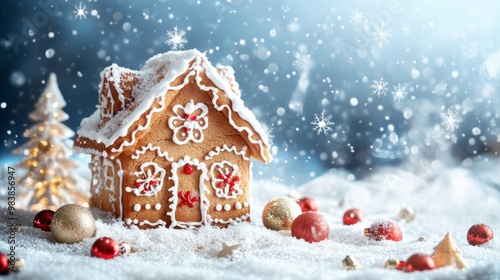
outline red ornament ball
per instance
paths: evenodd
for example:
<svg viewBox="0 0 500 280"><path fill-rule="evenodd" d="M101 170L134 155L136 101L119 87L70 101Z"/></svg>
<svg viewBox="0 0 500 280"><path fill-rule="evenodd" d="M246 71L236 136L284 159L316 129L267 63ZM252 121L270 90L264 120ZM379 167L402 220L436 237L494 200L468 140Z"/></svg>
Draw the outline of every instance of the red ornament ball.
<svg viewBox="0 0 500 280"><path fill-rule="evenodd" d="M428 255L420 253L419 253L411 255L405 263L405 269L403 269L407 272L421 271L428 270L432 270L436 268L434 260Z"/></svg>
<svg viewBox="0 0 500 280"><path fill-rule="evenodd" d="M305 212L296 217L292 224L291 229L291 235L299 239L303 239L310 243L319 242L328 238L329 232L329 228L328 224L322 214L318 212L312 211L308 211L310 212Z"/></svg>
<svg viewBox="0 0 500 280"><path fill-rule="evenodd" d="M119 243L113 239L109 237L103 237L98 239L97 239L94 243L91 248L91 256L106 259L110 259L115 257L121 254L121 247Z"/></svg>
<svg viewBox="0 0 500 280"><path fill-rule="evenodd" d="M364 218L364 213L360 210L357 208L353 208L346 211L343 217L343 224L346 225L352 225L362 221Z"/></svg>
<svg viewBox="0 0 500 280"><path fill-rule="evenodd" d="M8 274L9 270L9 257L4 253L0 253L0 275L4 275Z"/></svg>
<svg viewBox="0 0 500 280"><path fill-rule="evenodd" d="M35 215L33 222L33 226L44 231L50 231L51 229L51 224L52 218L54 214L54 211L50 210L42 210Z"/></svg>
<svg viewBox="0 0 500 280"><path fill-rule="evenodd" d="M312 211L316 211L318 210L318 206L316 202L313 198L307 197L302 197L298 202L298 203L302 210L302 212Z"/></svg>
<svg viewBox="0 0 500 280"><path fill-rule="evenodd" d="M476 224L471 227L468 231L467 236L467 240L469 244L474 246L483 244L487 242L492 239L493 239L494 235L492 229L488 226L484 224Z"/></svg>
<svg viewBox="0 0 500 280"><path fill-rule="evenodd" d="M397 242L403 240L403 235L401 230L397 222L390 220L385 221L377 222L371 224L369 228L364 228L364 235L371 239L378 241L385 240L389 240Z"/></svg>

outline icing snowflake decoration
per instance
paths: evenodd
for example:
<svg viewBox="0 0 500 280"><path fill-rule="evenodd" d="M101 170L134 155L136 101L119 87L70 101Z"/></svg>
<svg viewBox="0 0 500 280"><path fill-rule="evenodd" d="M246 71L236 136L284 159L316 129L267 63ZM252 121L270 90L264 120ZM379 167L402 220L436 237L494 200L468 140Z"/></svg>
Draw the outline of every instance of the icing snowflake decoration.
<svg viewBox="0 0 500 280"><path fill-rule="evenodd" d="M333 131L332 130L331 126L335 123L331 121L332 115L325 116L325 112L324 109L319 117L318 114L314 114L314 119L311 123L313 126L313 131L316 131L318 136L322 131L325 135L327 135L329 131Z"/></svg>
<svg viewBox="0 0 500 280"><path fill-rule="evenodd" d="M201 143L204 138L203 130L208 127L208 117L206 117L209 108L201 102L194 104L193 99L184 106L180 105L176 105L172 108L175 114L168 119L168 127L174 131L172 140L179 145L183 145L189 142L190 140L196 143Z"/></svg>
<svg viewBox="0 0 500 280"><path fill-rule="evenodd" d="M128 192L132 192L138 196L151 196L155 195L161 190L166 171L155 163L153 162L143 163L140 167L141 171L134 172L134 176L138 177L135 182L135 187L127 187L124 189Z"/></svg>
<svg viewBox="0 0 500 280"><path fill-rule="evenodd" d="M86 16L88 13L86 6L84 5L80 2L79 5L75 5L75 10L73 12L75 15L75 19L78 18L81 20L83 18L87 18Z"/></svg>
<svg viewBox="0 0 500 280"><path fill-rule="evenodd" d="M220 198L235 198L243 192L240 188L241 180L240 174L238 166L227 161L223 161L212 164L210 171L211 177L212 186L215 191L216 196Z"/></svg>
<svg viewBox="0 0 500 280"><path fill-rule="evenodd" d="M387 84L388 86L388 82L383 79L385 78L381 77L377 80L373 80L373 84L370 86L373 90L372 95L376 95L379 97L382 95L386 95L387 90L388 92Z"/></svg>
<svg viewBox="0 0 500 280"><path fill-rule="evenodd" d="M172 50L175 50L182 49L187 42L187 40L185 37L185 31L183 30L178 30L177 26L175 26L173 30L174 31L167 31L167 33L168 39L164 42L168 45L172 47Z"/></svg>

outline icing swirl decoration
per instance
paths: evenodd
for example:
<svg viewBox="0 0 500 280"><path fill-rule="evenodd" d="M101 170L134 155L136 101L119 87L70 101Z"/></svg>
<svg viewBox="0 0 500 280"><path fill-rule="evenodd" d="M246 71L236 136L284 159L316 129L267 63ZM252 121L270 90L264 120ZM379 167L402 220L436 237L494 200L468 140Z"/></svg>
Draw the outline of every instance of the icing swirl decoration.
<svg viewBox="0 0 500 280"><path fill-rule="evenodd" d="M221 162L217 162L211 165L211 169L210 170L212 186L215 191L217 197L222 198L234 198L243 193L240 187L241 179L239 170L238 166L227 161L223 161Z"/></svg>
<svg viewBox="0 0 500 280"><path fill-rule="evenodd" d="M208 127L208 117L206 116L208 112L208 107L201 102L194 104L193 99L184 106L178 104L178 105L173 106L173 112L176 114L168 119L168 127L173 130L173 142L179 145L183 145L191 141L198 143L203 142L204 138L203 130Z"/></svg>
<svg viewBox="0 0 500 280"><path fill-rule="evenodd" d="M145 162L140 167L141 171L137 172L134 172L134 175L139 178L136 179L134 187L127 187L124 189L128 192L132 192L138 196L152 196L157 194L161 190L163 183L164 178L166 171L155 163L153 162Z"/></svg>

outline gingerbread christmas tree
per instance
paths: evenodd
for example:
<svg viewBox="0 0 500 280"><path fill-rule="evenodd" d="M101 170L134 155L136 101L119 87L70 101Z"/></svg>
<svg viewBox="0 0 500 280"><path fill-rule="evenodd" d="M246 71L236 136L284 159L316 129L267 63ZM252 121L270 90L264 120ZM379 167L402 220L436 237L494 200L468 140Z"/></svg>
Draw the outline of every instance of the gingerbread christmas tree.
<svg viewBox="0 0 500 280"><path fill-rule="evenodd" d="M19 190L19 198L21 202L25 202L30 210L55 209L62 205L70 203L81 203L87 201L87 196L85 192L75 188L77 182L85 181L73 170L79 166L77 162L71 158L72 153L68 139L74 135L73 131L61 122L66 120L70 117L61 109L67 105L58 87L56 74L51 74L44 90L35 104L35 110L27 116L36 123L24 131L23 136L29 138L28 142L14 150L13 154L20 154L25 156L16 166L27 173L18 180Z"/></svg>
<svg viewBox="0 0 500 280"><path fill-rule="evenodd" d="M450 233L448 232L443 239L438 245L434 247L434 252L432 256L437 268L453 265L457 268L462 269L467 269L470 267L463 258L461 253L452 238Z"/></svg>

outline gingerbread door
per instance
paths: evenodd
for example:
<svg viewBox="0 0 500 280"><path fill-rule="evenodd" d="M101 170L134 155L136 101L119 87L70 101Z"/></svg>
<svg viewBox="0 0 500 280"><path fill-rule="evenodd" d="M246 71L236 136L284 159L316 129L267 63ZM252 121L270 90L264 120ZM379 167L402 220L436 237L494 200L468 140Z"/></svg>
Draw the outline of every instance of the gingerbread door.
<svg viewBox="0 0 500 280"><path fill-rule="evenodd" d="M207 179L207 169L204 163L200 163L198 159L190 159L189 155L183 158L176 162L172 163L172 177L170 178L173 182L173 186L168 191L172 192L169 201L169 210L167 213L171 219L170 228L191 228L200 226L206 224L207 214L207 210L209 202L206 196L209 190L204 186Z"/></svg>

